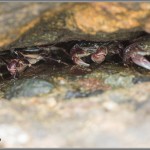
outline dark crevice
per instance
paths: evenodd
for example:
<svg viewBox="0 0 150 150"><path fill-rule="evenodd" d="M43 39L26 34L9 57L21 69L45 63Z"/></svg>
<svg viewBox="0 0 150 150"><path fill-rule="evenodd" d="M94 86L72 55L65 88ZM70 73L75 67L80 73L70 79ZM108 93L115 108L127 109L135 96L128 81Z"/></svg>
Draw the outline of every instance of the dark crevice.
<svg viewBox="0 0 150 150"><path fill-rule="evenodd" d="M85 40L71 40L71 41L55 43L56 44L49 44L37 46L26 47L22 48L18 48L7 50L0 52L0 57L2 61L4 60L9 61L12 59L20 58L20 55L19 57L18 52L22 52L25 54L38 54L43 56L45 60L41 60L34 64L37 65L44 63L48 63L52 66L55 65L56 67L60 65L60 66L66 64L74 66L74 63L71 58L70 51L75 44L77 44L81 46L82 47L88 47L92 45L96 44L100 46L104 46L108 47L109 51L106 57L105 62L109 62L121 64L122 65L123 64L122 60L123 54L123 49L124 49L131 44L131 43L136 40L128 41L130 40L120 41L113 41L97 42ZM10 76L10 74L7 69L7 62L6 65L4 64L0 66L0 73L5 75L4 76ZM90 56L86 56L85 59L83 56L82 60L91 65L95 63L91 60ZM144 56L149 60L150 60L150 56ZM50 47L57 47L58 48L57 50L54 48L54 49ZM147 33L143 32L143 35L147 35ZM48 49L50 48L49 52L45 50ZM112 48L111 45L116 46Z"/></svg>

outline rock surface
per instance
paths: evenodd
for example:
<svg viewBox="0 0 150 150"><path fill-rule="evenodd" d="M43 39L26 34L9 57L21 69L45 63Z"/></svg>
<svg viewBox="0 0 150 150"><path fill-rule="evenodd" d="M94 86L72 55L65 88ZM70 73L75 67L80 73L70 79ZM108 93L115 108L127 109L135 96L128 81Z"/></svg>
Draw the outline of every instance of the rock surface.
<svg viewBox="0 0 150 150"><path fill-rule="evenodd" d="M49 93L53 88L53 85L50 83L44 80L36 79L26 79L22 80L15 81L13 85L9 87L5 93L5 97L6 99L10 99L20 97L29 97L38 96L40 95Z"/></svg>
<svg viewBox="0 0 150 150"><path fill-rule="evenodd" d="M45 3L21 2L13 2L11 3L1 3L0 6L0 23L1 21L0 30L0 35L1 33L0 40L0 47L2 47L9 44L17 39L19 39L21 35L22 35L37 24L39 21L39 16L43 13L48 9L54 8L57 3Z"/></svg>
<svg viewBox="0 0 150 150"><path fill-rule="evenodd" d="M26 34L20 38L14 37L17 41L6 48L31 46L35 45L48 44L78 39L77 40L83 39L95 41L117 40L129 40L135 38L140 35L145 31L149 30L149 25L150 3L135 3L131 2L131 3L102 2L102 3L70 3L62 4L60 8L57 3L56 8L52 5L42 6L48 8L46 7L50 6L54 8L47 11L38 18L38 21L36 21L31 18L35 23L29 26L31 27L29 28L26 27L29 32L23 32L24 28L21 26L18 27L21 32ZM20 34L17 32L18 35L22 35ZM16 32L16 30L12 32ZM5 44L1 44L2 46ZM30 15L33 16L35 15Z"/></svg>
<svg viewBox="0 0 150 150"><path fill-rule="evenodd" d="M128 67L118 63L106 61L99 66L91 66L91 71L84 74L75 74L70 66L58 65L53 65L50 63L40 63L29 68L22 74L19 80L6 80L0 79L0 148L9 148L21 147L23 148L48 147L63 148L61 147L80 148L100 148L104 147L107 148L112 147L117 148L138 147L150 147L149 139L150 135L149 127L150 125L150 91L150 71L144 69L136 66ZM64 41L72 39L81 39L88 38L92 40L125 39L129 40L139 35L145 31L149 32L149 21L150 7L149 3L118 3L102 2L100 3L58 3L50 5L46 3L16 3L9 3L8 10L5 9L7 5L5 3L0 5L0 19L8 18L3 21L3 28L0 28L1 38L0 46L4 48L11 47L20 47ZM19 14L25 11L27 16L20 16ZM41 91L45 93L37 96ZM39 85L34 86L33 81ZM6 98L13 98L11 101ZM11 19L13 13L15 17ZM25 95L30 97L21 97ZM34 12L30 10L34 8ZM33 89L37 89L35 93Z"/></svg>
<svg viewBox="0 0 150 150"><path fill-rule="evenodd" d="M90 147L150 147L149 140L149 127L150 123L149 112L149 102L150 96L149 92L150 88L150 84L149 82L145 84L142 83L128 89L119 89L107 92L95 97L95 96L88 98L77 99L73 99L70 101L63 101L59 102L51 96L46 96L41 98L33 97L35 98L22 99L19 102L17 99L10 102L3 100L0 101L0 115L1 113L0 123L1 131L4 127L7 132L1 132L1 143L2 147L83 147L81 148Z"/></svg>

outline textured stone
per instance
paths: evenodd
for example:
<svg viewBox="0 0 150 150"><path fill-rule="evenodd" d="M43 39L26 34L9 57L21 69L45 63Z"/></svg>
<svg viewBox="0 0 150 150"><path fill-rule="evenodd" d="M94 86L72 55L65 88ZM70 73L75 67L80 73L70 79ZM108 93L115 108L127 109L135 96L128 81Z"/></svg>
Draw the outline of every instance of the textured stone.
<svg viewBox="0 0 150 150"><path fill-rule="evenodd" d="M38 79L21 79L23 80L19 80L13 83L15 84L11 86L7 89L7 93L6 91L5 96L7 99L10 99L18 97L31 97L40 95L49 93L53 88L53 85L50 83L46 81Z"/></svg>
<svg viewBox="0 0 150 150"><path fill-rule="evenodd" d="M104 2L99 2L97 3L72 3L60 4L61 7L54 7L49 10L40 17L39 17L37 22L31 26L25 34L15 42L6 48L19 47L23 47L37 45L58 43L59 42L65 42L71 40L86 40L97 41L120 40L130 40L144 33L142 32L146 30L146 25L142 22L149 22L149 17L150 12L149 3L133 3L135 2L130 3Z"/></svg>

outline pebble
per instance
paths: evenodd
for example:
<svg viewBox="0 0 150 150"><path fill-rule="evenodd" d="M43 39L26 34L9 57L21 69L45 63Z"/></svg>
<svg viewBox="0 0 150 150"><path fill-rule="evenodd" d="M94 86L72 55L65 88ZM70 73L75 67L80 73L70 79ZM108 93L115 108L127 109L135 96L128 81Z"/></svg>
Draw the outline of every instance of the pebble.
<svg viewBox="0 0 150 150"><path fill-rule="evenodd" d="M10 99L20 97L31 97L40 95L49 93L53 88L54 86L50 83L44 80L38 79L21 79L23 80L19 80L15 81L13 85L9 87L5 93L5 98Z"/></svg>

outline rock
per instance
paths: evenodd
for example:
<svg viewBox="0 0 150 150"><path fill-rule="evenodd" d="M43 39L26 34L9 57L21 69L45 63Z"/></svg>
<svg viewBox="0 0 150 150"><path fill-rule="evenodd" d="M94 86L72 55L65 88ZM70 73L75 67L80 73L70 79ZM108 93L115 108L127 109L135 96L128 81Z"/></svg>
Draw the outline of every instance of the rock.
<svg viewBox="0 0 150 150"><path fill-rule="evenodd" d="M106 76L105 83L112 86L113 87L131 87L133 85L132 80L134 76L132 75L129 76L129 75L124 76L119 74L118 72L118 74L114 74L107 77Z"/></svg>
<svg viewBox="0 0 150 150"><path fill-rule="evenodd" d="M69 3L65 5L59 5L62 7L57 7L52 8L42 15L32 28L17 40L13 43L6 47L8 48L23 47L27 47L37 45L53 44L61 42L65 42L75 40L103 41L114 40L131 40L143 34L143 31L145 31L145 25L143 25L143 21L149 20L150 9L148 6L150 5L149 3L129 3L131 4L125 3L115 3L104 2L100 3L78 3L74 4ZM147 7L144 7L145 4ZM136 4L136 9L135 7Z"/></svg>
<svg viewBox="0 0 150 150"><path fill-rule="evenodd" d="M52 3L48 5L45 3L21 3L15 2L11 3L11 1L9 4L3 3L0 4L0 22L1 20L0 31L1 35L0 40L0 47L2 47L16 40L27 31L35 26L39 21L39 16L45 12L48 9L54 8L55 5L59 5L55 3Z"/></svg>
<svg viewBox="0 0 150 150"><path fill-rule="evenodd" d="M82 93L77 91L67 91L66 96L65 94L65 99L77 98L86 97L87 97L87 94L86 93Z"/></svg>
<svg viewBox="0 0 150 150"><path fill-rule="evenodd" d="M65 99L79 98L90 97L91 96L95 96L103 93L103 90L97 90L90 92L86 93L77 91L67 91L66 96L65 94Z"/></svg>
<svg viewBox="0 0 150 150"><path fill-rule="evenodd" d="M18 97L31 97L40 95L49 93L53 88L53 85L50 83L46 81L39 79L25 79L21 80L17 80L12 86L8 88L6 94L5 92L5 97L8 99L10 99Z"/></svg>
<svg viewBox="0 0 150 150"><path fill-rule="evenodd" d="M149 112L150 84L148 83L140 83L142 84L137 84L133 87L124 89L122 88L108 91L94 97L77 98L79 100L66 101L62 101L58 102L55 106L51 107L48 105L47 101L51 99L49 98L43 101L40 97L31 98L28 102L24 97L23 103L19 101L0 101L0 121L1 126L2 138L1 144L6 148L10 147L8 146L15 147L17 146L22 147L73 147L86 148L95 147L95 148L106 147L149 147L150 145L149 140L150 130L149 132L150 118ZM8 139L13 141L3 142ZM17 137L14 140L13 137ZM4 129L6 130L4 133Z"/></svg>
<svg viewBox="0 0 150 150"><path fill-rule="evenodd" d="M144 82L150 82L150 77L142 76L138 77L136 77L132 79L132 81L135 85L136 84Z"/></svg>
<svg viewBox="0 0 150 150"><path fill-rule="evenodd" d="M72 147L87 148L92 147L96 148L105 147L150 147L149 139L150 113L149 109L150 105L150 83L149 85L150 72L145 69L132 66L124 66L118 61L112 61L106 60L100 65L91 64L90 70L83 74L77 74L70 72L70 66L63 66L47 64L45 62L34 65L25 71L21 77L22 79L16 81L12 80L0 80L0 136L2 135L0 143L0 147L45 147L53 147L57 148L64 147ZM11 43L8 47L8 50L12 48L48 44L63 44L58 42L64 42L69 47L71 42L75 42L82 40L104 41L109 40L128 40L123 42L127 44L132 43L132 39L142 35L144 31L150 32L149 22L150 8L150 3L113 3L103 2L101 3L71 3L59 4L63 7L54 7L50 9L41 16L38 15L49 7L46 2L42 5L33 3L35 11L40 10L37 15L32 12L26 11L29 15L23 22L18 20L22 14L17 14L23 10L30 10L33 6L27 4L25 9L19 10L20 6L10 4L12 8L4 9L0 6L0 14L7 16L7 11L9 17L3 23L8 26L0 28L1 33L4 29L11 27L10 32L4 33L9 35L4 37L2 33L0 46ZM36 74L36 79L25 79L23 78L35 77ZM6 98L13 99L9 102ZM10 19L15 12L14 18ZM38 20L34 22L36 16ZM28 18L30 15L35 17ZM16 41L13 44L12 39ZM17 23L18 26L14 27ZM4 41L6 38L6 44Z"/></svg>

